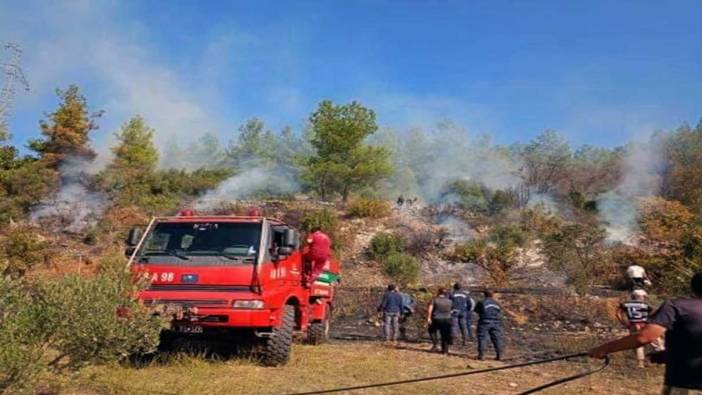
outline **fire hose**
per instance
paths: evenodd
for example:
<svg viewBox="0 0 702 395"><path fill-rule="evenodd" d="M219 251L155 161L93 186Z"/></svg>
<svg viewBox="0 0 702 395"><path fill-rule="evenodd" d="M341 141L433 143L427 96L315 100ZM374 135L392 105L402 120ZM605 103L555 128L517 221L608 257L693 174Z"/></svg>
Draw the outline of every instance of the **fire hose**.
<svg viewBox="0 0 702 395"><path fill-rule="evenodd" d="M518 368L542 364L574 358L587 356L587 353L576 353L562 356L503 366L442 375L423 377L419 378L387 382L354 386L333 388L329 389L304 392L292 393L286 395L312 395L333 393L359 390L407 384L446 379L458 377L463 377L478 374ZM599 367L550 382L530 389L520 393L517 395L526 395L531 394L594 374L603 370L609 365L610 361L609 357L605 357L603 364Z"/></svg>

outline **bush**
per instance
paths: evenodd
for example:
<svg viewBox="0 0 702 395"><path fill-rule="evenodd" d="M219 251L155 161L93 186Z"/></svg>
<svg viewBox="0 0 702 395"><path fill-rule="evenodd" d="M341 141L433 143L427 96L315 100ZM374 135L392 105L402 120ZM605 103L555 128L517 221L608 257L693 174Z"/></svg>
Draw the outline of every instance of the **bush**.
<svg viewBox="0 0 702 395"><path fill-rule="evenodd" d="M381 261L393 254L403 253L405 242L404 237L398 234L390 233L378 233L371 239L370 246L370 254L372 258Z"/></svg>
<svg viewBox="0 0 702 395"><path fill-rule="evenodd" d="M420 268L420 264L417 259L410 255L403 253L393 252L383 260L382 266L384 273L390 277L403 287L409 284L415 283L418 279Z"/></svg>
<svg viewBox="0 0 702 395"><path fill-rule="evenodd" d="M135 283L133 277L125 268L124 257L116 253L103 259L98 273L92 278L86 278L76 275L69 275L62 278L44 282L39 286L42 297L42 309L52 322L51 344L60 354L63 363L62 368L77 368L89 363L102 363L122 360L133 354L153 352L158 344L160 331L163 325L161 319L153 315L136 301L133 296L144 284L140 282ZM120 310L127 314L118 314Z"/></svg>
<svg viewBox="0 0 702 395"><path fill-rule="evenodd" d="M579 293L583 293L597 281L606 281L615 272L609 250L605 244L606 238L606 231L593 224L568 224L544 237L542 250L547 259L548 266L553 270L565 273L569 283L573 285Z"/></svg>
<svg viewBox="0 0 702 395"><path fill-rule="evenodd" d="M348 207L348 212L349 216L357 218L382 218L390 215L392 209L390 203L386 201L376 199L360 198L351 203Z"/></svg>
<svg viewBox="0 0 702 395"><path fill-rule="evenodd" d="M338 218L336 214L333 210L327 208L319 210L312 210L305 212L303 216L300 220L300 229L304 232L309 232L316 227L320 227L322 231L330 237L332 241L332 248L336 253L336 257L339 258L346 246L347 246L343 237L340 238Z"/></svg>
<svg viewBox="0 0 702 395"><path fill-rule="evenodd" d="M502 285L508 282L509 273L517 264L517 256L519 249L524 246L528 239L526 234L517 226L513 225L499 225L492 228L486 239L479 239L471 240L461 245L456 246L451 258L463 262L471 262L477 264L485 269L495 285Z"/></svg>
<svg viewBox="0 0 702 395"><path fill-rule="evenodd" d="M26 271L39 264L43 263L47 255L48 244L36 230L35 228L25 225L18 225L20 226L11 227L0 241L0 269L4 276L19 277L23 276Z"/></svg>
<svg viewBox="0 0 702 395"><path fill-rule="evenodd" d="M312 210L306 212L301 220L301 229L307 232L316 227L320 227L324 232L331 235L336 232L338 225L338 219L336 213L329 209L322 209L320 210Z"/></svg>
<svg viewBox="0 0 702 395"><path fill-rule="evenodd" d="M37 374L45 367L41 362L50 328L42 318L42 312L29 292L20 281L7 277L0 277L0 393L9 392L18 392L32 387Z"/></svg>

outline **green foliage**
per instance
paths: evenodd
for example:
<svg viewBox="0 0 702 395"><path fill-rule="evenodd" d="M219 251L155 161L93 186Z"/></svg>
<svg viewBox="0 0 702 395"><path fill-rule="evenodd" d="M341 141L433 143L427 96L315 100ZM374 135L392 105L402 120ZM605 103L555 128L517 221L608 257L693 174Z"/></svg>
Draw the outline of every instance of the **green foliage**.
<svg viewBox="0 0 702 395"><path fill-rule="evenodd" d="M153 129L147 126L142 117L136 116L123 125L122 129L116 136L119 144L113 148L115 157L105 170L98 175L99 182L103 189L119 206L138 206L151 213L167 213L178 209L181 201L189 197L196 196L214 187L231 175L231 171L226 169L208 169L202 168L191 172L181 169L157 170L158 153L153 143Z"/></svg>
<svg viewBox="0 0 702 395"><path fill-rule="evenodd" d="M593 224L583 223L566 224L559 229L548 234L543 240L542 251L546 257L548 266L553 270L566 274L569 283L575 286L576 290L583 293L592 285L609 281L617 272L612 262L610 251L605 244L606 238L606 231Z"/></svg>
<svg viewBox="0 0 702 395"><path fill-rule="evenodd" d="M517 264L517 256L520 248L524 246L528 240L528 236L519 226L511 224L512 225L498 225L491 228L486 238L471 240L463 244L457 246L452 254L452 258L462 262L470 262L478 264L487 271L492 281L497 285L502 285L507 283L509 278L509 273Z"/></svg>
<svg viewBox="0 0 702 395"><path fill-rule="evenodd" d="M37 374L46 369L61 371L68 369L76 369L91 363L118 362L133 354L155 351L164 322L149 312L134 299L135 293L144 286L145 282L135 282L132 274L126 269L124 258L120 253L114 253L101 261L98 273L92 278L70 275L60 278L43 280L35 284L29 284L6 277L0 277L0 391L6 390L15 392L31 385ZM119 310L128 314L118 314Z"/></svg>
<svg viewBox="0 0 702 395"><path fill-rule="evenodd" d="M371 240L369 248L369 252L372 258L381 261L385 259L390 255L402 253L404 250L405 244L405 240L402 235L394 233L376 233Z"/></svg>
<svg viewBox="0 0 702 395"><path fill-rule="evenodd" d="M347 209L349 216L359 218L380 218L387 217L392 211L391 205L388 201L376 199L360 198L355 200L349 205Z"/></svg>
<svg viewBox="0 0 702 395"><path fill-rule="evenodd" d="M474 181L461 180L457 180L448 185L447 190L443 193L444 197L453 196L456 198L459 207L465 210L477 212L487 212L489 207L489 203L491 199L491 195L490 191L479 183Z"/></svg>
<svg viewBox="0 0 702 395"><path fill-rule="evenodd" d="M17 225L8 229L0 238L0 270L3 276L15 278L22 277L27 271L36 266L43 263L47 257L49 244L37 231L35 228L25 225Z"/></svg>
<svg viewBox="0 0 702 395"><path fill-rule="evenodd" d="M42 362L42 358L46 351L44 346L47 342L50 328L43 318L43 312L23 283L2 275L0 279L0 393L16 393L31 389L35 381L37 374L46 367Z"/></svg>
<svg viewBox="0 0 702 395"><path fill-rule="evenodd" d="M114 159L98 177L105 191L113 197L120 205L142 205L150 193L150 185L153 181L158 161L158 152L153 143L153 129L149 128L142 117L136 116L123 125L121 131L115 135L119 144L112 148Z"/></svg>
<svg viewBox="0 0 702 395"><path fill-rule="evenodd" d="M702 173L702 121L694 129L685 124L674 132L664 137L664 153L666 165L662 188L663 196L672 200L677 200L690 207L697 213L702 213L702 177L698 176Z"/></svg>
<svg viewBox="0 0 702 395"><path fill-rule="evenodd" d="M89 133L97 128L96 119L102 113L89 114L86 98L80 93L78 86L70 85L66 91L58 89L56 93L60 100L59 108L49 115L49 120L40 121L41 132L45 139L37 139L29 141L29 147L40 154L42 161L52 168L57 169L69 158L75 158L83 160L91 160L97 155L89 146Z"/></svg>
<svg viewBox="0 0 702 395"><path fill-rule="evenodd" d="M561 136L552 130L546 130L521 149L521 155L524 165L524 172L523 177L527 185L534 188L535 192L540 193L547 193L552 190L566 178L567 171L572 155L568 142Z"/></svg>
<svg viewBox="0 0 702 395"><path fill-rule="evenodd" d="M58 174L45 166L42 162L30 159L22 159L12 158L6 161L4 168L0 168L0 223L5 223L12 219L16 220L24 218L31 208L41 202L46 196L50 196L58 179Z"/></svg>
<svg viewBox="0 0 702 395"><path fill-rule="evenodd" d="M159 342L159 334L163 324L161 319L153 315L138 303L132 296L146 283L140 282L135 283L133 277L126 268L124 258L117 252L102 260L99 273L93 278L87 278L76 275L68 275L59 279L47 281L41 285L43 303L42 308L47 316L53 318L51 340L53 348L66 357L56 365L64 368L75 369L90 363L102 363L123 360L134 353L145 353L154 351ZM123 311L128 314L119 314L118 311Z"/></svg>
<svg viewBox="0 0 702 395"><path fill-rule="evenodd" d="M316 153L303 161L303 178L322 199L327 199L334 194L339 194L345 202L352 192L376 185L380 180L392 173L392 167L389 160L390 152L384 148L364 144L364 140L377 130L375 113L356 102L345 105L334 105L330 100L321 102L318 109L310 116L311 134L311 143Z"/></svg>
<svg viewBox="0 0 702 395"><path fill-rule="evenodd" d="M336 214L332 209L308 210L301 219L301 229L307 233L316 227L320 227L322 231L331 236L336 233L338 226L338 218Z"/></svg>
<svg viewBox="0 0 702 395"><path fill-rule="evenodd" d="M420 270L420 263L416 258L408 254L396 252L394 252L382 259L382 268L384 273L390 277L396 282L403 287L417 282Z"/></svg>

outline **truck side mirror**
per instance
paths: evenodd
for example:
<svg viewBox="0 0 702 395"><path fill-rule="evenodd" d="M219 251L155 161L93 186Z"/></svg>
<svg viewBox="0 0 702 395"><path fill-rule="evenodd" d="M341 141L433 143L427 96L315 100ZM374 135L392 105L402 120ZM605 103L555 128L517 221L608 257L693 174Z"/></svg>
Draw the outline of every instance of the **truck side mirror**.
<svg viewBox="0 0 702 395"><path fill-rule="evenodd" d="M129 232L126 242L128 246L135 247L139 242L142 236L142 229L138 227L133 227Z"/></svg>
<svg viewBox="0 0 702 395"><path fill-rule="evenodd" d="M290 249L295 249L299 247L299 237L298 233L295 229L291 229L289 228L285 230L285 246L292 248Z"/></svg>
<svg viewBox="0 0 702 395"><path fill-rule="evenodd" d="M293 248L284 246L282 247L278 247L277 252L276 260L278 260L286 258L292 254L293 252Z"/></svg>

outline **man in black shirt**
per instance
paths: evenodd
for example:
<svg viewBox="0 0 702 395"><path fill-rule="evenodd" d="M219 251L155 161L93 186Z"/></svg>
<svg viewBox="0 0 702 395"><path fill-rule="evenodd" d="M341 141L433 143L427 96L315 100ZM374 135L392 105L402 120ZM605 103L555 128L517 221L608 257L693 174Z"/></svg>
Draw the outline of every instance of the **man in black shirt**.
<svg viewBox="0 0 702 395"><path fill-rule="evenodd" d="M664 360L666 364L664 386L664 394L688 393L687 390L702 390L702 271L692 276L691 285L695 297L667 300L661 306L649 319L647 324L637 333L625 337L599 346L590 350L589 355L596 358L604 358L607 354L619 351L633 349L651 343L665 333L666 348Z"/></svg>

